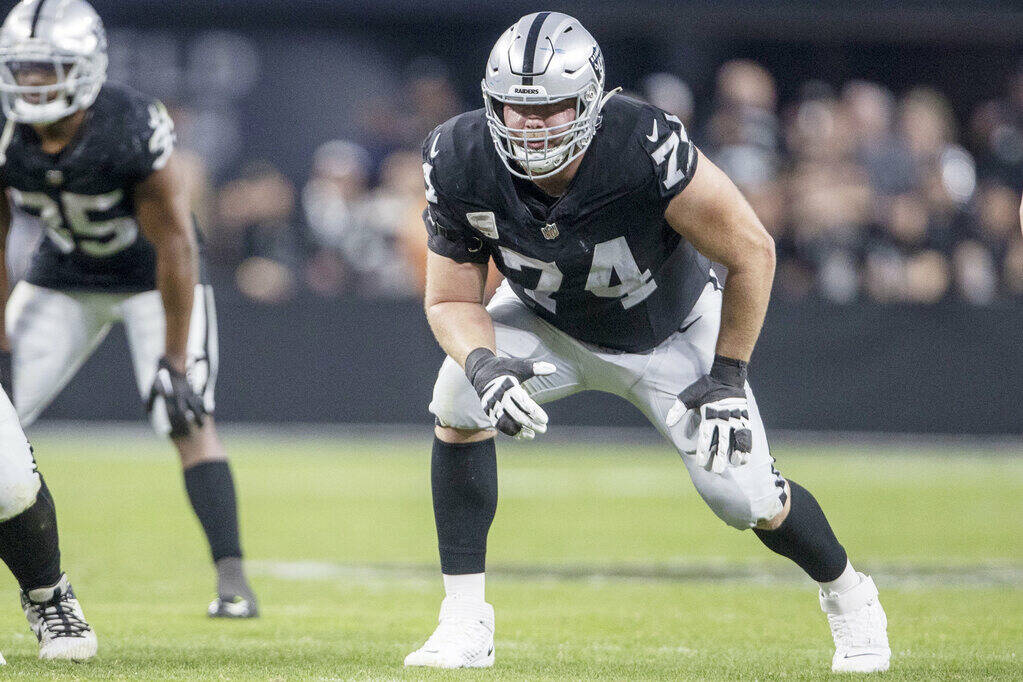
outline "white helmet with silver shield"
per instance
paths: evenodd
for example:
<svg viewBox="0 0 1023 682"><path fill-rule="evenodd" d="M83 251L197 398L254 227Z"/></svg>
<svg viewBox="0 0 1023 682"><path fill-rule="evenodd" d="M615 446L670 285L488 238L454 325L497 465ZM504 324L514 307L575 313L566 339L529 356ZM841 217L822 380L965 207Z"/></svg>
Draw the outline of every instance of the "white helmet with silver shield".
<svg viewBox="0 0 1023 682"><path fill-rule="evenodd" d="M102 21L91 5L83 0L22 0L9 14L0 29L0 103L7 118L20 123L50 123L87 108L94 102L106 78L107 61L107 43Z"/></svg>
<svg viewBox="0 0 1023 682"><path fill-rule="evenodd" d="M583 154L595 134L604 97L604 67L602 54L595 40L579 21L568 15L556 12L540 12L525 16L503 33L490 54L482 87L488 125L496 148L505 165L512 174L522 178L539 179L558 173ZM575 100L575 119L567 123L541 128L512 128L506 125L503 114L504 104L545 105L566 100Z"/></svg>

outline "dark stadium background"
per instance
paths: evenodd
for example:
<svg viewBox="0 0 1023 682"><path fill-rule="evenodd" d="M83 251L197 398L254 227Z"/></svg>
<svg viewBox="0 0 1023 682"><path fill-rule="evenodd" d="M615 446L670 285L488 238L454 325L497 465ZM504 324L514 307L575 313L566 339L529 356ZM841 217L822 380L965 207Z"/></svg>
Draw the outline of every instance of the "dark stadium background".
<svg viewBox="0 0 1023 682"><path fill-rule="evenodd" d="M181 142L207 176L200 216L207 235L220 316L221 364L217 412L223 421L430 424L426 406L441 353L426 328L414 284L380 283L348 262L354 247L332 248L311 231L302 193L314 174L314 155L323 142L343 140L363 145L365 157L344 146L327 149L324 164L362 163L371 189L382 183L382 159L396 150L408 167L415 129L385 130L386 118L433 126L409 90L417 79L450 88L455 112L479 106L478 82L489 47L503 29L522 13L544 9L568 10L589 27L604 49L609 85L639 92L648 73L663 72L679 77L692 90L691 132L714 159L713 144L703 145L707 121L726 107L717 96L716 73L729 60L754 58L773 78L779 178L797 164L782 138L793 107L819 100L831 107L849 81L866 80L888 89L896 102L916 88L927 88L949 107L955 131L950 142L969 153L978 190L954 209L968 224L936 248L937 271L952 273L941 290L922 282L920 295L873 294L857 264L854 291L836 296L823 284L822 265L798 243L781 256L775 299L750 372L769 428L952 433L1017 433L1023 423L1023 372L1019 363L1023 315L1023 275L1010 268L1021 242L1019 227L969 253L993 263L996 281L985 286L955 275L961 245L978 229L969 220L985 211L983 187L1011 190L1017 206L1023 183L1023 157L993 158L980 131L989 106L1008 142L1023 140L1023 93L1013 102L1009 85L1023 69L1023 12L1009 2L613 2L535 3L273 0L95 0L111 34L112 76L164 99L179 117ZM121 335L115 332L48 413L51 418L141 419ZM551 409L554 423L641 425L641 415L610 397L573 398ZM261 216L238 215L248 191L280 199ZM389 242L387 266L401 280L400 248ZM888 224L869 226L887 240Z"/></svg>

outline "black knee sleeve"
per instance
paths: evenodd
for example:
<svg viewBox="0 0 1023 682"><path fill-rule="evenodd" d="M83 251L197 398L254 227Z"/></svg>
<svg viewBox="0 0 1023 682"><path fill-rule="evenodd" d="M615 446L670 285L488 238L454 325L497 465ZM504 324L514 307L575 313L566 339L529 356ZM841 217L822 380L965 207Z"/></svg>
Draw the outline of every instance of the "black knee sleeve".
<svg viewBox="0 0 1023 682"><path fill-rule="evenodd" d="M827 582L837 579L847 566L847 554L833 532L820 506L811 493L793 481L788 480L792 499L789 513L780 527L773 531L754 529L755 533L769 549L794 561L816 582Z"/></svg>
<svg viewBox="0 0 1023 682"><path fill-rule="evenodd" d="M431 473L434 510L442 572L449 575L484 573L487 535L495 515L498 497L496 451L494 439L462 444L450 444L434 438Z"/></svg>
<svg viewBox="0 0 1023 682"><path fill-rule="evenodd" d="M0 524L0 558L10 569L23 591L54 585L61 577L59 541L54 502L45 482L40 475L41 485L34 504L20 514Z"/></svg>

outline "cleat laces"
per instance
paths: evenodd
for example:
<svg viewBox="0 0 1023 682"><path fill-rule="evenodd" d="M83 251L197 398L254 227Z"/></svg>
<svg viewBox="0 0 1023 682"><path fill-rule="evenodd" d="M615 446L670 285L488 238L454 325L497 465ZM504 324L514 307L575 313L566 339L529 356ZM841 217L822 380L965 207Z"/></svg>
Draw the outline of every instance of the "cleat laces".
<svg viewBox="0 0 1023 682"><path fill-rule="evenodd" d="M69 593L59 593L50 600L42 603L29 602L28 608L34 615L39 627L37 635L41 640L43 630L47 631L55 638L82 637L92 629L76 612Z"/></svg>

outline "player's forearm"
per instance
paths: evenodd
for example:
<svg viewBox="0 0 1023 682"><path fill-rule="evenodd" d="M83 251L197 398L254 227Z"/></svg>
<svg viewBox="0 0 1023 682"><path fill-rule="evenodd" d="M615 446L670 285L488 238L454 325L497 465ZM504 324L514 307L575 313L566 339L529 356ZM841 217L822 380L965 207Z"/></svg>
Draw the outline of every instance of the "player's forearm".
<svg viewBox="0 0 1023 682"><path fill-rule="evenodd" d="M165 312L166 330L166 340L165 355L175 368L181 371L185 371L187 356L187 342L195 289L198 282L198 255L195 240L186 234L167 236L157 248L157 286L160 292Z"/></svg>
<svg viewBox="0 0 1023 682"><path fill-rule="evenodd" d="M769 302L775 267L775 256L773 244L769 239L758 252L740 265L735 265L729 270L723 292L722 315L716 350L716 354L739 360L749 361L764 321Z"/></svg>
<svg viewBox="0 0 1023 682"><path fill-rule="evenodd" d="M477 348L484 347L496 351L496 345L492 319L482 303L468 302L441 302L428 305L426 311L429 324L439 344L445 352L464 368L467 355Z"/></svg>

